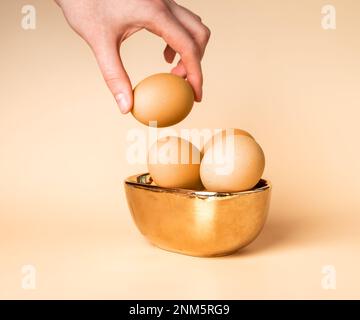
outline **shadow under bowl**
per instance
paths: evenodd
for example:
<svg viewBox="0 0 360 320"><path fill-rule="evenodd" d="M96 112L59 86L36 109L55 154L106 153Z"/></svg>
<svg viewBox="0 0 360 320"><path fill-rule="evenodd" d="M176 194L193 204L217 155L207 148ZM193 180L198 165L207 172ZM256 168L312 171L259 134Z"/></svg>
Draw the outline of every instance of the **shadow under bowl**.
<svg viewBox="0 0 360 320"><path fill-rule="evenodd" d="M253 189L246 191L229 193L225 192L212 192L158 187L153 184L149 173L129 177L125 181L125 189L127 201L136 226L145 237L153 244L163 249L187 255L204 257L221 256L233 253L246 246L256 238L264 226L266 219L270 202L271 186L269 181L261 179Z"/></svg>

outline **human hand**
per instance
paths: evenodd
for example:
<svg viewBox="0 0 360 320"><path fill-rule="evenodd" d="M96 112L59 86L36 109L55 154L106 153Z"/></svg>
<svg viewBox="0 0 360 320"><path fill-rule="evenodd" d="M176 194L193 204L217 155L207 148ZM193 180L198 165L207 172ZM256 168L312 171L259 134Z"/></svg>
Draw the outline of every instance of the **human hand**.
<svg viewBox="0 0 360 320"><path fill-rule="evenodd" d="M187 9L179 5L172 0L55 0L62 9L66 18L70 25L90 46L94 53L104 78L109 88L116 100L122 113L126 113L131 110L133 103L132 87L119 53L119 48L122 42L139 30L145 29L163 38L167 44L163 53L165 60L169 63L173 62L177 52L180 56L180 60L171 72L187 79L193 88L196 101L201 101L202 95L202 80L201 61L210 36L210 31L201 21L199 17Z"/></svg>

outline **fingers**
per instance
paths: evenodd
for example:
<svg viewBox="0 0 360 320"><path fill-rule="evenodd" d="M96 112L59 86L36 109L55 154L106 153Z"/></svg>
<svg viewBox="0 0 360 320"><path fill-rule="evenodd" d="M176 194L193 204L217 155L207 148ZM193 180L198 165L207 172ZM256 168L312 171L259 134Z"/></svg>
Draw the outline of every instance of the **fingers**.
<svg viewBox="0 0 360 320"><path fill-rule="evenodd" d="M182 63L181 59L180 59L177 64L171 71L173 73L181 77L186 78L186 70L183 63ZM176 52L168 45L166 45L166 47L164 51L164 57L167 62L171 64L173 62L176 55Z"/></svg>
<svg viewBox="0 0 360 320"><path fill-rule="evenodd" d="M171 64L174 60L176 55L176 51L172 49L169 45L166 45L165 49L163 53L166 61L167 62ZM170 71L173 73L181 77L186 78L186 70L183 63L182 63L181 59L180 59L176 66Z"/></svg>
<svg viewBox="0 0 360 320"><path fill-rule="evenodd" d="M210 38L211 33L209 28L203 24L199 16L198 16L186 8L179 5L173 5L169 7L171 11L183 26L188 30L190 34L196 42L199 48L201 54L201 58L203 57L206 47Z"/></svg>
<svg viewBox="0 0 360 320"><path fill-rule="evenodd" d="M181 59L180 59L177 64L171 71L172 73L184 78L186 78L186 70L184 65Z"/></svg>
<svg viewBox="0 0 360 320"><path fill-rule="evenodd" d="M195 99L197 101L201 101L202 95L202 74L200 61L201 59L201 55L198 46L187 30L182 25L173 15L169 10L162 10L161 12L154 21L148 21L146 28L150 31L162 37L170 47L180 55L186 70L186 76L194 91Z"/></svg>
<svg viewBox="0 0 360 320"><path fill-rule="evenodd" d="M104 79L106 83L116 100L121 112L125 114L131 110L133 103L133 98L132 87L128 76L120 58L118 42L114 40L105 39L92 46L92 47Z"/></svg>
<svg viewBox="0 0 360 320"><path fill-rule="evenodd" d="M188 31L196 42L197 44L202 58L203 56L210 37L210 30L201 22L201 18L186 8L176 4L173 0L172 5L169 7L171 11L179 21ZM172 73L174 73L180 76L182 76L187 73L181 59L176 66L172 69Z"/></svg>

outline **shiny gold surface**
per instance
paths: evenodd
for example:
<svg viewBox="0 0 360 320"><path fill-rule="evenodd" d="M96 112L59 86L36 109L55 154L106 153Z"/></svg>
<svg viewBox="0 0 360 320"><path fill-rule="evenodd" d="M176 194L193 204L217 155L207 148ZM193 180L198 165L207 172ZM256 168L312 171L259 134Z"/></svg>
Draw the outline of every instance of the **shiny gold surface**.
<svg viewBox="0 0 360 320"><path fill-rule="evenodd" d="M271 185L267 180L261 180L255 188L249 191L233 193L223 193L162 188L151 184L151 179L148 173L129 177L125 182L125 188L128 204L135 223L142 234L153 244L163 249L184 254L196 256L218 256L230 254L247 245L255 239L262 229L266 219L270 201Z"/></svg>

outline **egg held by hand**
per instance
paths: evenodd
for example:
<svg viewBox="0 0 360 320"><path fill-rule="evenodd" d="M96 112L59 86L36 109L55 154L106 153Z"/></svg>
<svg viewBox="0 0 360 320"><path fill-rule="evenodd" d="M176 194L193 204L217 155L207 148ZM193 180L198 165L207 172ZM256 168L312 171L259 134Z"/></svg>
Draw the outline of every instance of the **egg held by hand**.
<svg viewBox="0 0 360 320"><path fill-rule="evenodd" d="M148 169L151 177L156 185L168 188L178 188L198 190L202 188L200 177L200 164L201 156L200 152L193 144L186 140L178 137L170 136L158 140L158 141L151 146L148 155Z"/></svg>
<svg viewBox="0 0 360 320"><path fill-rule="evenodd" d="M238 192L252 189L260 180L264 170L265 164L265 159L263 151L257 142L251 137L243 135L229 135L216 142L206 150L202 159L200 169L201 180L205 188L210 191L223 192Z"/></svg>
<svg viewBox="0 0 360 320"><path fill-rule="evenodd" d="M134 101L132 113L135 118L142 123L149 126L151 122L156 122L156 127L166 127L171 126L183 120L190 112L194 103L194 96L193 89L187 81L180 77L172 74L164 73L160 73L148 77L141 81L134 89Z"/></svg>

